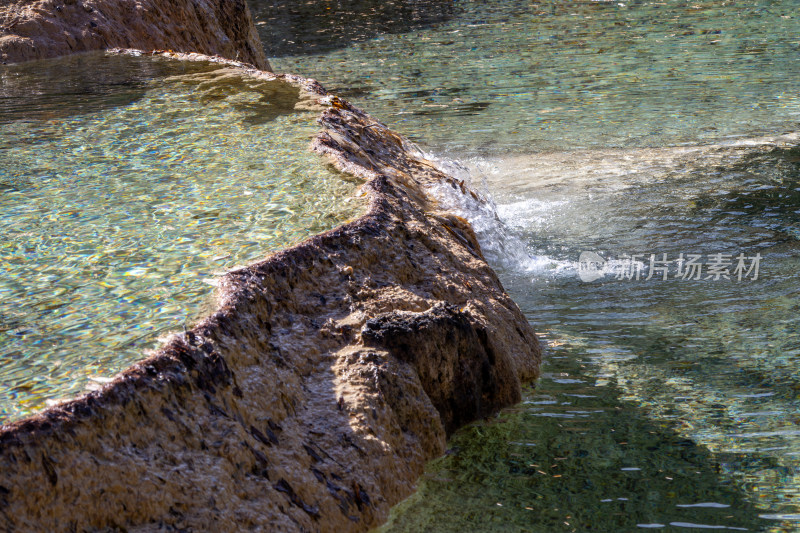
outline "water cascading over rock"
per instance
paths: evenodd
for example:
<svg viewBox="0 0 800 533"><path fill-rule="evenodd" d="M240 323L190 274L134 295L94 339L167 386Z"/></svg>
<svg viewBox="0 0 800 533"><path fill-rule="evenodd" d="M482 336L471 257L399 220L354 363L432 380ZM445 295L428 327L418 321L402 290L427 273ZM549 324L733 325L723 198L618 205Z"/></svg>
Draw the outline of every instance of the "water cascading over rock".
<svg viewBox="0 0 800 533"><path fill-rule="evenodd" d="M444 173L410 142L309 79L252 69L244 64L200 55L160 52L177 60L215 61L223 67L218 75L249 77L292 98L293 107L319 110L322 129L312 146L340 170L364 181L361 190L370 203L364 216L251 265L227 273L220 282L217 310L188 331L171 336L156 353L126 370L101 389L0 428L0 528L11 531L58 531L115 528L137 531L177 528L199 530L364 531L384 521L391 506L410 494L426 462L444 453L447 435L464 424L518 401L522 382L537 377L541 351L535 333L483 257L469 222L440 209L426 190L442 183L463 190L464 184ZM6 63L113 46L180 49L216 54L267 68L244 3L171 2L159 7L140 2L121 3L117 11L107 11L107 2L13 3L3 11L0 53ZM174 8L180 16L174 20L168 10Z"/></svg>

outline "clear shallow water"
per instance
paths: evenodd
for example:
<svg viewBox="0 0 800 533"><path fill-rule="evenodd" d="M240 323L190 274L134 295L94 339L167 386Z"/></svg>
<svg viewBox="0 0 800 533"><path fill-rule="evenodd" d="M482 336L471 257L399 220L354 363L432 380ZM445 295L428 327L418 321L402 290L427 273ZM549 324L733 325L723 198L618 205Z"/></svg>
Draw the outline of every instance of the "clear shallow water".
<svg viewBox="0 0 800 533"><path fill-rule="evenodd" d="M18 418L52 401L96 385L141 357L166 332L179 330L211 309L214 277L227 269L265 257L266 253L337 225L360 212L360 204L351 199L356 185L343 179L307 148L317 129L315 113L293 111L291 98L238 78L221 78L211 65L177 63L158 59L84 55L5 69L0 75L0 382L0 423Z"/></svg>
<svg viewBox="0 0 800 533"><path fill-rule="evenodd" d="M548 344L544 375L522 404L493 420L464 429L452 437L451 454L433 463L415 495L396 508L383 531L633 531L638 529L800 531L800 333L798 329L800 145L800 20L794 0L750 1L525 2L455 2L452 15L404 33L373 35L326 53L272 58L274 67L315 77L445 158L495 203L496 209L445 195L441 200L470 218L506 287ZM717 253L762 257L758 279L677 279L659 280L603 278L590 283L580 281L575 263L584 250L614 261L628 255L700 254L704 263Z"/></svg>
<svg viewBox="0 0 800 533"><path fill-rule="evenodd" d="M449 442L450 455L429 465L418 492L397 507L383 531L504 531L513 532L588 531L611 532L653 528L675 531L683 529L680 524L697 524L709 528L758 530L761 525L755 508L741 495L735 484L720 475L725 463L702 446L643 414L636 404L620 399L624 392L613 382L598 384L596 363L587 352L593 348L579 341L546 339L551 342L546 370L533 390L527 392L523 403L502 413L497 419L461 430Z"/></svg>
<svg viewBox="0 0 800 533"><path fill-rule="evenodd" d="M640 413L712 453L706 465L718 474L720 486L736 487L765 523L758 528L796 531L800 493L800 400L800 331L798 321L797 224L800 165L796 144L750 149L706 149L688 166L673 165L668 171L653 171L652 156L628 150L616 170L625 169L622 175L597 172L590 187L584 179L566 180L557 187L543 185L534 201L522 199L512 192L498 199L501 216L516 226L530 254L540 258L536 268L507 268L503 282L539 328L572 347L571 353L588 367L579 377L599 389L615 387L619 408L633 416ZM618 258L625 254L704 254L704 262L714 253L763 257L758 279L705 279L695 280L671 279L617 280L610 274L590 284L580 281L573 264L583 250L599 251L604 258ZM647 448L630 449L628 459L637 461ZM664 513L655 521L668 524L680 514ZM702 499L696 491L686 490L679 497ZM550 372L557 372L561 363L549 359ZM552 261L550 266L540 261L543 256ZM597 167L584 161L587 171Z"/></svg>
<svg viewBox="0 0 800 533"><path fill-rule="evenodd" d="M407 2L363 0L338 0L334 2L298 2L291 0L276 0L264 1L258 0L249 3L261 41L268 56L307 55L318 54L345 47L354 41L363 41L385 33L402 33L447 20L457 11L453 1L423 1Z"/></svg>
<svg viewBox="0 0 800 533"><path fill-rule="evenodd" d="M773 133L787 129L795 131L800 120L800 17L794 0L700 1L563 2L514 0L501 2L465 1L446 3L456 9L453 17L406 33L383 34L324 54L284 55L271 59L274 69L315 77L330 89L368 107L371 113L416 140L460 158L470 153L542 150L597 146L649 146L713 140L748 133ZM369 11L360 16L308 18L310 27L358 26ZM256 6L271 2L251 1Z"/></svg>
<svg viewBox="0 0 800 533"><path fill-rule="evenodd" d="M396 508L385 531L627 531L639 528L689 528L688 524L765 531L796 531L800 526L800 325L798 317L800 278L797 272L800 162L796 135L770 141L759 139L737 145L626 150L612 149L479 160L471 168L475 184L495 193L493 206L476 206L471 199L435 191L447 206L470 218L509 292L543 336L548 346L543 376L521 404L494 420L461 431L451 440L452 453L431 465L418 493ZM739 281L730 266L731 279L676 279L674 264L664 281L659 273L647 281L649 253L672 257L695 252L762 255L758 279L751 274ZM590 283L580 281L576 263L582 251L596 251L609 260L636 253L645 255L641 279L617 279L613 271Z"/></svg>

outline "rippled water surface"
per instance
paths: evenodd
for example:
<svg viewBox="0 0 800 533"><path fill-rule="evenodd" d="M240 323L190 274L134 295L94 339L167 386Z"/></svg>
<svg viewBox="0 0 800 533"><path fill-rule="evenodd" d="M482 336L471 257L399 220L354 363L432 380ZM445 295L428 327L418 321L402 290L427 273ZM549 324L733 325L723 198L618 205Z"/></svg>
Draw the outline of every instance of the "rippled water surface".
<svg viewBox="0 0 800 533"><path fill-rule="evenodd" d="M439 2L441 18L353 40L301 55L273 43L273 66L312 76L359 103L398 130L421 142L495 202L486 207L438 190L441 200L471 219L504 284L547 343L544 375L519 405L494 419L462 430L451 439L449 454L431 465L416 494L397 507L384 531L633 531L638 529L800 531L800 281L797 269L800 246L800 18L797 1L473 1ZM580 280L576 263L584 250L618 268L589 283ZM347 18L328 18L318 12L304 32L296 29L286 40L306 38L317 26L353 23L360 15L355 11ZM680 256L699 255L700 277L677 273ZM637 254L642 270L620 271ZM668 271L648 269L665 255ZM760 256L758 276L750 269Z"/></svg>
<svg viewBox="0 0 800 533"><path fill-rule="evenodd" d="M430 465L417 493L397 507L383 531L696 531L709 529L788 532L800 530L800 349L798 256L800 233L800 19L794 0L562 2L548 1L289 2L251 1L274 68L315 77L439 156L494 202L484 205L433 190L475 224L487 255L547 346L543 375L519 406L454 434L448 455ZM4 70L0 76L0 300L0 419L11 419L114 373L136 358L164 332L180 328L209 298L213 274L351 217L357 207L343 201L353 189L306 151L314 116L292 111L292 96L208 73L209 66L170 64L152 60L82 56ZM585 250L618 269L589 282L581 281L576 261ZM679 257L700 256L701 276L678 274ZM666 279L648 264L664 258L670 261ZM736 271L740 255L748 269L759 256L759 271Z"/></svg>
<svg viewBox="0 0 800 533"><path fill-rule="evenodd" d="M460 431L450 443L453 453L432 465L419 493L398 507L385 531L628 531L638 528L743 528L761 531L796 531L800 525L800 401L800 329L797 225L800 214L800 152L795 135L768 142L754 139L754 144L629 150L612 149L480 160L487 189L495 192L496 210L476 208L461 197L443 197L474 222L509 291L544 337L547 347L544 374L522 404L491 421ZM576 263L581 251L594 251L624 267L626 255L641 254L641 271L612 270L593 282L580 281ZM659 261L666 252L668 260L700 253L704 269L699 276L679 276L674 262L666 273L650 269L650 253ZM717 253L728 255L731 263L719 278L707 265ZM748 270L757 254L762 257L758 272L736 274L737 256L743 253ZM503 227L489 219L496 214L507 223Z"/></svg>
<svg viewBox="0 0 800 533"><path fill-rule="evenodd" d="M800 18L795 0L666 2L533 1L495 1L420 2L431 12L437 5L442 21L418 16L420 25L410 32L381 34L323 54L285 55L271 59L275 69L301 73L321 80L328 88L369 107L370 111L416 140L463 157L467 152L540 150L595 146L651 146L657 144L689 143L757 131L767 133L794 127L800 122ZM326 17L325 10L307 18L306 32L285 37L285 41L308 39L307 35L327 34L338 26L368 27L358 21L374 17L365 7L360 12ZM274 52L293 50L275 45Z"/></svg>
<svg viewBox="0 0 800 533"><path fill-rule="evenodd" d="M213 65L180 63L157 59L85 55L7 68L0 73L0 384L0 423L25 415L51 401L96 385L139 358L163 333L179 330L210 309L215 276L229 268L263 258L270 251L332 227L359 213L359 204L351 199L355 185L327 168L307 147L318 128L315 113L293 111L296 96L237 76L226 76Z"/></svg>

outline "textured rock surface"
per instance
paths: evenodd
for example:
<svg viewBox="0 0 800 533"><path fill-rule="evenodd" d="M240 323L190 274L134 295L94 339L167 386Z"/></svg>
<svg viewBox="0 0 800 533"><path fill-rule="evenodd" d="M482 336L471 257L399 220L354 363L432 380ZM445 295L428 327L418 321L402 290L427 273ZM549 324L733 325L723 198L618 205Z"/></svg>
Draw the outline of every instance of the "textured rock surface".
<svg viewBox="0 0 800 533"><path fill-rule="evenodd" d="M218 310L189 331L171 337L156 354L125 371L103 389L0 429L0 531L74 531L115 528L131 531L195 530L200 531L364 531L386 519L390 506L409 495L426 462L444 452L448 431L520 399L520 381L536 377L540 358L537 337L483 258L471 227L463 219L437 211L424 186L444 181L460 189L464 185L438 171L411 143L307 79L228 67L222 75L241 75L293 87L299 105L320 107L322 129L313 146L341 169L365 180L362 190L370 202L365 216L222 277Z"/></svg>
<svg viewBox="0 0 800 533"><path fill-rule="evenodd" d="M58 56L79 52L120 47L147 50L172 50L180 52L194 52L218 56L251 64L263 70L271 70L244 0L4 0L0 4L0 63L12 63Z"/></svg>

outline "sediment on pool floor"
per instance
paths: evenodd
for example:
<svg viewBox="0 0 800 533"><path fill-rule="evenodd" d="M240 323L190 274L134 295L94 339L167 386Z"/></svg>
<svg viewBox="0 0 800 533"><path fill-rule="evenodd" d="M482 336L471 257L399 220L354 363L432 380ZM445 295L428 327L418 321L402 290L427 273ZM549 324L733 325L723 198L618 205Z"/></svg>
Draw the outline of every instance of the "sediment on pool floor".
<svg viewBox="0 0 800 533"><path fill-rule="evenodd" d="M0 279L0 351L4 356L0 369L0 424L7 423L103 383L160 344L160 337L182 329L214 310L214 285L221 272L264 258L269 253L362 215L367 203L356 193L359 181L337 171L308 149L310 139L318 130L312 95L277 77L252 77L220 64L94 53L11 66L5 71L15 84L0 87L0 253L4 274Z"/></svg>

